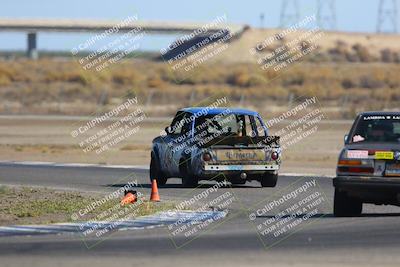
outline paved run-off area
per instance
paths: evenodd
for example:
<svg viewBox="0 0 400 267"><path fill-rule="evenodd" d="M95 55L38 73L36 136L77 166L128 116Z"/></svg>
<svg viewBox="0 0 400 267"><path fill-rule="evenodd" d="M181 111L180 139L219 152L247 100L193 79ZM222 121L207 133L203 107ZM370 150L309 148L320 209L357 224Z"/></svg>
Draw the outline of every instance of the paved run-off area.
<svg viewBox="0 0 400 267"><path fill-rule="evenodd" d="M332 213L333 187L331 179L326 177L280 176L277 188L261 188L256 181L242 186L219 186L214 182L204 182L199 188L193 189L182 188L178 179L171 179L166 187L158 189L162 199L172 199L178 203L184 203L193 208L201 208L204 203L216 210L219 206L230 211L226 217L209 225L194 226L182 233L181 228L163 227L152 229L120 231L100 238L92 237L86 239L73 235L0 237L0 256L3 267L18 262L19 267L37 264L44 266L82 266L85 262L102 266L121 264L132 266L144 265L167 266L203 266L209 264L220 266L270 265L279 266L299 265L346 266L400 266L400 257L398 253L400 245L400 235L399 224L400 212L399 207L364 205L364 215L356 218L333 218ZM138 182L137 190L148 195L150 190L148 172L144 170L90 167L52 166L20 166L2 164L0 170L0 183L11 185L41 186L72 190L81 190L96 192L112 192L133 178Z"/></svg>
<svg viewBox="0 0 400 267"><path fill-rule="evenodd" d="M29 161L71 163L83 163L113 165L149 165L151 140L160 134L160 130L171 123L172 118L148 118L141 126L140 131L108 150L99 154L93 151L86 153L79 147L78 140L71 137L70 132L89 118L83 117L53 116L0 116L0 161ZM312 173L334 175L338 155L343 145L343 137L350 129L352 121L339 121L326 119L321 122L317 131L284 150L283 157L282 172ZM271 128L271 134L280 130L287 125L286 120L284 123L275 125ZM86 139L91 135L85 135Z"/></svg>

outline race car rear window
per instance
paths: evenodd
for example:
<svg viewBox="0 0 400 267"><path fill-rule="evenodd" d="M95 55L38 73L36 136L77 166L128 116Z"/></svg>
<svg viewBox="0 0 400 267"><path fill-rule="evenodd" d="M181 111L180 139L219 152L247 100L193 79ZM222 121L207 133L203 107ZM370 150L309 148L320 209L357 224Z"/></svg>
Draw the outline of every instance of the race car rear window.
<svg viewBox="0 0 400 267"><path fill-rule="evenodd" d="M253 136L253 130L256 126L252 126L253 116L244 115L228 114L219 114L217 115L210 115L202 116L196 119L195 124L195 130L199 132L202 131L206 131L207 135L218 135L241 136Z"/></svg>

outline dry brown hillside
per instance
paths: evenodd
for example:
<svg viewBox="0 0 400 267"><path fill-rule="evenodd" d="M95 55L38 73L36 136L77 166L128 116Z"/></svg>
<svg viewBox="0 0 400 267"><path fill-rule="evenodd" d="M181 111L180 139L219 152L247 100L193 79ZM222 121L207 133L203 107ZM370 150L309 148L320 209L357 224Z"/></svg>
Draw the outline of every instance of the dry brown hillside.
<svg viewBox="0 0 400 267"><path fill-rule="evenodd" d="M242 36L228 43L225 50L189 71L176 71L167 62L150 60L141 58L126 58L100 72L83 69L79 62L80 58L68 58L44 57L36 61L20 58L13 60L0 60L0 113L79 114L90 114L99 108L107 109L129 96L138 95L151 114L156 116L174 113L179 107L192 105L218 93L229 97L231 104L254 108L263 112L279 112L291 104L292 100L315 96L335 118L351 117L358 111L373 109L389 109L398 108L400 101L400 36L396 35L328 32L323 32L317 42L319 48L280 70L262 69L256 59L263 58L278 46L288 46L308 31L298 31L287 36L271 46L257 51L252 55L250 51L259 43L279 33L280 29L267 29L263 30L250 28L244 32Z"/></svg>
<svg viewBox="0 0 400 267"><path fill-rule="evenodd" d="M395 52L400 52L400 35L388 34L353 33L349 32L323 31L323 36L316 42L320 48L320 52L327 52L330 50L337 48L338 44L350 50L353 46L358 45L367 48L370 54L375 57L380 57L383 50L388 49ZM250 54L249 50L254 47L259 43L283 31L282 29L261 29L249 28L248 30L244 31L241 37L231 42L228 49L217 58L217 60L228 62L253 62L255 61L254 57ZM299 30L286 36L288 37L283 41L288 42L305 34L307 30Z"/></svg>

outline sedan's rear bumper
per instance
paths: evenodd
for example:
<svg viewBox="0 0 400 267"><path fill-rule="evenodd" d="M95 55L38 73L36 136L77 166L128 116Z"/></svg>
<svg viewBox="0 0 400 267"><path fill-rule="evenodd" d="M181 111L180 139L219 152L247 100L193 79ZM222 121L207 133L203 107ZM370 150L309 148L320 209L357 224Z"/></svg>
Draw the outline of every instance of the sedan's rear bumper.
<svg viewBox="0 0 400 267"><path fill-rule="evenodd" d="M348 189L359 190L357 189L364 190L374 190L385 191L400 192L400 178L378 177L371 177L349 176L339 176L333 179L333 184L335 188Z"/></svg>
<svg viewBox="0 0 400 267"><path fill-rule="evenodd" d="M333 179L333 184L335 187L335 189L345 193L349 196L356 198L360 200L364 203L370 203L379 205L383 204L400 205L400 178L376 177L360 177L344 176L340 176Z"/></svg>

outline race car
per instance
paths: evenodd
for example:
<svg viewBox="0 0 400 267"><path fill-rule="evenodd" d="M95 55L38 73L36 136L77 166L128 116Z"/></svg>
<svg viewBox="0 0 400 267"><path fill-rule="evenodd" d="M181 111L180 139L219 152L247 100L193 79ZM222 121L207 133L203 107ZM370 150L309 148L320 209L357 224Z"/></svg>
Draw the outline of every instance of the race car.
<svg viewBox="0 0 400 267"><path fill-rule="evenodd" d="M334 215L339 217L348 216L356 216L361 214L363 203L370 203L378 205L400 205L400 112L366 112L358 115L348 135L345 135L345 145L340 154L337 167L337 175L333 180L333 184L335 188L334 201Z"/></svg>
<svg viewBox="0 0 400 267"><path fill-rule="evenodd" d="M229 181L234 184L243 184L247 181L256 180L260 182L263 187L274 187L277 183L278 176L281 160L281 150L278 136L269 136L268 130L260 116L257 112L244 109L228 108L195 107L182 109L177 112L170 126L166 127L164 133L153 140L150 167L150 180L156 179L159 185L165 185L169 177L181 177L183 186L188 187L194 187L198 185L199 180L206 180Z"/></svg>

